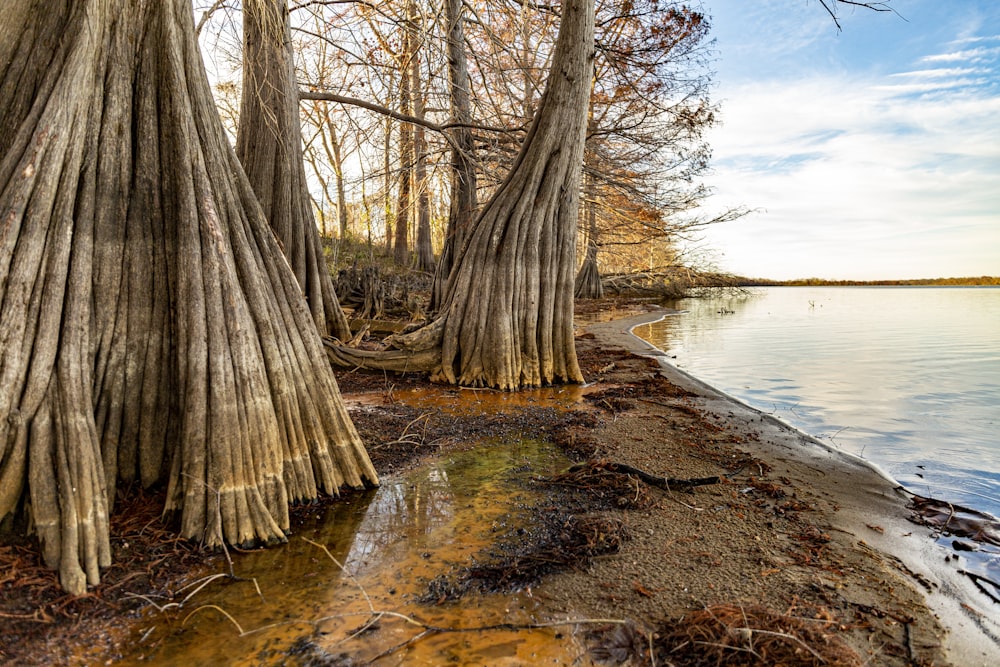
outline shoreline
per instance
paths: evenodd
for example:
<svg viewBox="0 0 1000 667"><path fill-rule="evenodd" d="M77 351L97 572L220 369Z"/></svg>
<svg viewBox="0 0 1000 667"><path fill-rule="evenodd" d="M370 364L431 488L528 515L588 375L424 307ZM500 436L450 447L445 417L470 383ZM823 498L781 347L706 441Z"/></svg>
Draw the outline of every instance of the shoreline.
<svg viewBox="0 0 1000 667"><path fill-rule="evenodd" d="M947 551L934 542L934 529L910 521L911 512L906 505L909 496L900 484L875 464L834 447L719 390L669 363L665 353L633 333L635 327L669 316L670 311L654 311L613 321L588 324L585 329L606 344L621 347L636 355L656 359L664 376L671 382L698 395L702 409L725 420L728 426L744 430L766 424L753 449L763 455L817 467L817 474L843 476L844 483L835 482L836 502L840 509L827 517L835 528L860 539L862 543L899 561L915 580L928 582L919 591L947 631L944 648L948 660L961 665L991 665L1000 663L1000 617L990 617L991 603L960 570L957 561L945 560ZM879 530L871 530L872 521L878 521Z"/></svg>
<svg viewBox="0 0 1000 667"><path fill-rule="evenodd" d="M913 523L898 485L864 460L853 457L744 404L666 362L665 354L630 332L636 325L665 315L663 309L639 315L632 309L617 312L625 319L577 324L577 350L588 385L581 389L559 387L518 394L490 392L459 397L421 377L352 374L339 378L345 400L369 397L352 409L352 419L372 448L380 475L390 476L467 446L483 436L546 439L576 461L623 463L654 475L684 480L715 478L716 482L688 490L648 486L621 474L614 485L602 485L600 474L582 479L572 492L589 496L578 517L605 518L622 527L621 549L581 560L519 588L493 593L517 618L561 624L569 618L634 620L637 656L669 629L701 627L687 615L732 609L751 643L727 647L737 661L761 633L783 638L785 650L808 645L784 633L786 620L817 631L809 640L817 649L846 643L859 660L826 664L899 666L1000 664L1000 630L987 614L994 611L957 567L931 538L934 529ZM151 623L136 616L143 600L167 590L168 599L202 573L226 569L222 559L192 547L185 566L160 572L151 565L172 542L163 526L144 543L141 537L157 524L158 498L139 498L113 539L131 554L148 557L114 569L94 594L74 600L55 590L55 576L34 559L21 576L48 581L43 590L19 587L20 607L10 597L0 614L19 619L18 631L0 639L0 657L24 664L85 664L122 658L130 635ZM530 535L544 536L544 520L555 509L572 511L569 495L544 495L523 507ZM560 664L586 664L593 636L584 625L564 635L570 652ZM434 411L418 439L399 438L427 410ZM159 611L156 624L166 633L178 619ZM456 605L464 616L480 606L475 598ZM775 614L774 623L750 620L762 609ZM470 414L432 408L465 403ZM211 603L214 586L199 594L199 604ZM51 615L51 623L31 622L27 615ZM302 521L321 505L299 507ZM674 664L702 664L681 658L668 654ZM498 540L501 536L488 526L483 538ZM280 546L264 558L283 559ZM15 552L15 570L28 562ZM238 573L243 555L233 554ZM376 633L362 641L380 642Z"/></svg>

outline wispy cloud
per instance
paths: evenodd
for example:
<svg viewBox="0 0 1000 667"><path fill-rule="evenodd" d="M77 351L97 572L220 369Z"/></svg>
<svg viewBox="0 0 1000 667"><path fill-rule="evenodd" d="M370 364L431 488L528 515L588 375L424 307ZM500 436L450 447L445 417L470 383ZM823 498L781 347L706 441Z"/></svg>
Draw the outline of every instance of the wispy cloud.
<svg viewBox="0 0 1000 667"><path fill-rule="evenodd" d="M920 61L929 63L940 62L951 62L966 61L975 63L980 62L988 62L996 59L1000 54L1000 47L981 47L979 48L955 51L924 56Z"/></svg>
<svg viewBox="0 0 1000 667"><path fill-rule="evenodd" d="M975 78L945 78L943 74L942 77L935 81L926 80L917 82L903 84L895 83L884 84L876 87L898 95L922 94L938 91L945 91L965 88L985 86L991 80L986 76Z"/></svg>
<svg viewBox="0 0 1000 667"><path fill-rule="evenodd" d="M1000 182L1000 96L987 85L990 77L970 78L970 67L904 72L877 80L829 75L794 81L757 82L734 91L724 111L725 124L710 138L718 156L714 180L725 203L765 207L748 220L708 232L712 243L724 251L723 266L737 273L762 274L761 254L777 257L767 270L772 277L811 276L867 278L994 273L1000 268ZM898 83L910 77L924 83Z"/></svg>
<svg viewBox="0 0 1000 667"><path fill-rule="evenodd" d="M720 267L739 273L784 278L815 275L836 278L867 278L1000 273L1000 67L999 10L992 0L970 0L959 9L934 0L908 0L905 17L866 11L844 12L842 32L837 32L816 2L706 0L718 13L722 125L708 137L714 152L714 207L746 206L758 210L743 220L708 229L706 242L721 251Z"/></svg>
<svg viewBox="0 0 1000 667"><path fill-rule="evenodd" d="M915 70L890 74L890 77L895 78L934 79L949 77L956 77L977 74L988 74L989 70L985 68L940 68Z"/></svg>

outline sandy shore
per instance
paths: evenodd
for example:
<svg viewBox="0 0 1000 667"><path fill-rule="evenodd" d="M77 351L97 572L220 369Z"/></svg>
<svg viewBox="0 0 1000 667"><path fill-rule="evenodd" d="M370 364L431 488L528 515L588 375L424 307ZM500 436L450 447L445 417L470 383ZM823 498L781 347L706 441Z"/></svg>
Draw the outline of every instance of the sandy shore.
<svg viewBox="0 0 1000 667"><path fill-rule="evenodd" d="M710 387L668 363L663 353L630 333L633 327L665 315L660 312L590 326L586 329L604 346L621 348L632 353L657 358L668 381L693 393L696 406L744 442L742 447L771 466L766 478L777 480L799 499L815 508L807 520L820 525L835 550L842 552L831 560L842 564L795 580L805 586L820 586L857 609L898 607L907 611L898 618L914 619L905 625L906 660L961 665L1000 665L1000 617L995 606L960 572L961 564L933 541L932 529L910 522L906 496L897 483L867 462L837 450ZM875 643L866 648L874 664L889 663ZM779 563L773 568L757 568L758 572L785 568ZM634 455L627 450L608 453L623 456ZM652 517L654 523L667 517Z"/></svg>

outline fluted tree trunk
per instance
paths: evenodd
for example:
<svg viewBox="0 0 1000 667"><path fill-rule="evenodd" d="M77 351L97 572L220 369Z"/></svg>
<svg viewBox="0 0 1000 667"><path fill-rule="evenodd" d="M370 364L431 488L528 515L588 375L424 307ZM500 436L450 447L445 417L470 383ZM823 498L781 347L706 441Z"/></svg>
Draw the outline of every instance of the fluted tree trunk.
<svg viewBox="0 0 1000 667"><path fill-rule="evenodd" d="M596 192L593 176L587 175L585 179L585 186L586 200L584 204L584 209L587 221L585 242L586 246L585 258L577 274L575 282L575 297L580 298L603 298L604 294L598 263L599 233L597 225Z"/></svg>
<svg viewBox="0 0 1000 667"><path fill-rule="evenodd" d="M400 350L368 354L330 345L331 359L342 364L362 363L383 368L405 369L427 368L435 379L449 383L510 389L561 382L582 382L573 336L573 289L580 179L594 51L594 10L592 0L568 0L562 4L562 20L546 91L531 128L510 174L478 217L449 280L442 310L428 326L391 340Z"/></svg>
<svg viewBox="0 0 1000 667"><path fill-rule="evenodd" d="M309 310L219 120L195 38L191 6L187 0L36 0L8 4L0 28L0 416L0 520L14 513L29 513L48 565L58 570L63 588L80 595L110 562L108 515L117 482L166 483L165 514L176 517L182 535L212 545L281 542L288 527L287 503L378 480L345 409Z"/></svg>
<svg viewBox="0 0 1000 667"><path fill-rule="evenodd" d="M292 45L286 0L246 0L243 4L243 68L244 76L236 151L267 218L282 244L286 256L301 287L321 335L332 335L348 341L351 335L348 322L338 302L330 273L325 260L307 186L301 139L298 90L294 69Z"/></svg>
<svg viewBox="0 0 1000 667"><path fill-rule="evenodd" d="M605 295L597 261L597 246L588 242L585 258L576 277L575 288L575 297L583 299L599 299Z"/></svg>

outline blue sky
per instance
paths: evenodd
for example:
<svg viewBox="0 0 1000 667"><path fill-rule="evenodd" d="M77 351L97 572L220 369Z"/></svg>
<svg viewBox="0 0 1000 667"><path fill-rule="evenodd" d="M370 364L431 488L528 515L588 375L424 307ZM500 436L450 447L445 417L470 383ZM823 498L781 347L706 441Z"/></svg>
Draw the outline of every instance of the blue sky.
<svg viewBox="0 0 1000 667"><path fill-rule="evenodd" d="M722 125L710 132L714 169L706 181L714 190L712 208L743 205L756 210L739 221L713 226L702 241L716 267L742 275L783 279L812 276L835 279L879 279L951 276L1000 275L1000 3L995 0L893 0L888 4L898 13L877 13L843 6L838 9L843 30L839 33L818 0L703 0L704 9L712 18L716 54L715 99L722 103Z"/></svg>

